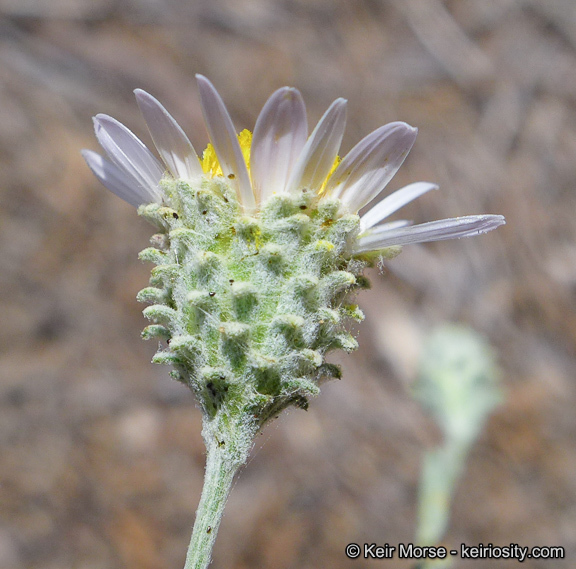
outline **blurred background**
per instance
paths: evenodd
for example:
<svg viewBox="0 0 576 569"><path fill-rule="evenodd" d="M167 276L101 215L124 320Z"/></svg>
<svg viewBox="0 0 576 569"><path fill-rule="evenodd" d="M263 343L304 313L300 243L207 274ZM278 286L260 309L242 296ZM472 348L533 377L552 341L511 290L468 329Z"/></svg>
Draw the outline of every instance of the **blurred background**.
<svg viewBox="0 0 576 569"><path fill-rule="evenodd" d="M115 116L149 143L131 91L139 86L157 96L174 115L200 152L207 142L193 74L208 75L223 96L238 128L250 128L271 91L287 83L303 91L311 127L337 96L350 100L343 152L386 121L403 120L420 128L417 143L389 190L420 179L438 183L442 189L409 205L401 215L418 222L473 213L504 213L507 226L475 239L408 247L381 272L371 271L373 287L358 298L368 318L356 328L361 348L356 354L335 358L344 368L344 380L327 384L307 412L292 410L267 428L256 444L251 461L237 479L216 545L213 568L413 568L413 561L348 561L343 552L348 542L407 543L414 539L417 493L422 455L440 440L439 430L411 396L423 340L435 324L446 321L464 323L481 333L496 350L506 397L474 447L456 494L445 544L560 545L567 549L565 561L525 561L525 568L572 567L576 549L576 223L576 6L572 0L0 0L0 567L8 569L174 569L182 567L202 483L204 458L199 411L185 388L169 379L168 369L149 364L156 347L139 339L145 321L134 295L147 284L150 268L136 259L153 231L132 209L98 184L79 155L80 148L97 149L90 118L99 111ZM456 568L516 567L517 561L456 562Z"/></svg>

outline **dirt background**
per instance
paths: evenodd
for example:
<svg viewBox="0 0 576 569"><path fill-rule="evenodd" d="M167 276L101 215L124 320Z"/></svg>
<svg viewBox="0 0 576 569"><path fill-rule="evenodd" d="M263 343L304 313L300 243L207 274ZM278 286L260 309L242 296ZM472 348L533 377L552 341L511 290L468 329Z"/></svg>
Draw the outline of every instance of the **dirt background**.
<svg viewBox="0 0 576 569"><path fill-rule="evenodd" d="M574 567L576 555L576 311L576 5L573 0L188 0L0 0L0 567L7 569L174 569L182 566L201 486L204 461L199 412L188 391L168 378L168 370L149 363L155 347L139 339L144 320L134 295L147 283L149 267L136 260L152 231L129 206L98 185L78 154L81 147L96 149L90 117L100 111L115 116L148 141L131 90L141 86L165 102L200 151L207 141L193 77L197 72L207 75L222 93L238 128L250 128L268 95L283 84L298 86L307 102L311 126L336 96L349 99L349 120L343 150L386 121L404 120L420 128L417 144L390 189L418 180L437 181L442 189L408 207L405 215L417 222L470 213L504 213L509 224L494 233L475 239L407 248L360 298L368 320L358 328L361 349L341 359L345 380L327 385L308 412L293 410L266 430L236 483L217 541L214 568L411 568L414 564L398 560L365 562L345 559L347 542L407 543L413 540L417 486L422 452L437 440L437 430L409 395L423 338L435 324L448 320L468 324L485 335L497 351L507 396L475 446L456 496L446 545L481 543L565 546L565 561L525 561L525 569ZM502 569L516 567L517 561L468 561L454 567Z"/></svg>

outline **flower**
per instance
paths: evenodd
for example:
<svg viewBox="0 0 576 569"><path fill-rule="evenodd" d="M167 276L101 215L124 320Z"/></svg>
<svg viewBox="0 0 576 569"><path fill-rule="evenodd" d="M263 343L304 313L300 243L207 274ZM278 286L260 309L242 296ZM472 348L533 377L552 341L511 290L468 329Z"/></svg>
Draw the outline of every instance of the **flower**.
<svg viewBox="0 0 576 569"><path fill-rule="evenodd" d="M337 197L346 212L356 214L380 195L402 164L415 141L417 130L404 122L392 122L377 129L363 139L340 161L338 154L346 123L346 100L339 98L333 102L309 136L305 105L298 89L284 87L273 93L264 106L256 122L252 137L247 130L238 135L221 97L207 78L197 75L202 108L211 143L200 160L188 138L176 121L154 97L138 88L134 93L163 164L150 151L129 129L111 117L100 113L94 119L96 136L108 158L89 150L82 151L84 158L96 177L111 191L135 207L145 204L164 202L163 180L171 178L191 182L220 175L227 178L245 212L256 215L265 201L274 194L289 193L305 188L313 192L319 201ZM416 182L400 189L382 199L360 216L360 230L352 247L354 253L368 253L394 246L472 236L487 232L505 223L502 215L473 215L413 225L406 220L381 223L405 205L438 186L427 182Z"/></svg>
<svg viewBox="0 0 576 569"><path fill-rule="evenodd" d="M159 230L139 258L155 263L148 286L139 292L138 299L149 304L142 313L152 323L143 330L143 338L160 340L152 362L172 365L171 376L191 388L203 412L203 436L207 450L205 481L185 567L206 568L235 471L246 462L256 433L288 406L307 408L309 398L318 394L323 381L341 376L340 368L326 359L332 350L354 351L358 343L346 327L349 320L363 321L362 309L351 303L356 292L370 285L363 272L379 258L394 256L404 244L469 236L488 231L504 223L502 215L482 215L443 220L411 226L406 220L381 223L404 205L438 186L424 182L411 184L382 199L361 216L357 214L376 199L400 167L414 143L417 130L402 121L384 125L365 137L341 160L338 155L346 121L346 100L335 100L309 136L304 101L296 89L285 87L274 92L262 109L252 135L248 130L238 134L220 96L206 78L197 76L201 102L210 142L200 159L184 132L157 99L139 89L134 93L162 162L127 128L106 114L94 117L96 135L107 157L85 150L83 156L98 179L113 192L132 205Z"/></svg>

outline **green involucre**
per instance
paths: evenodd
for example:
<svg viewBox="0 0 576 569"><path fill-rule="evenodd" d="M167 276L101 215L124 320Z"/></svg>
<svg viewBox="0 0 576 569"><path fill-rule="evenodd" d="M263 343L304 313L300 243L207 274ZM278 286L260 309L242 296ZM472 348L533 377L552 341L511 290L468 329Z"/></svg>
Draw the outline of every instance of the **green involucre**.
<svg viewBox="0 0 576 569"><path fill-rule="evenodd" d="M290 404L306 407L308 397L317 394L322 380L341 376L338 367L326 362L326 354L335 349L351 351L357 348L356 341L345 328L346 320L363 320L361 309L349 303L350 294L369 285L362 272L374 259L354 257L352 245L359 231L359 216L345 213L338 199L321 200L308 190L271 196L255 217L243 214L235 195L222 177L192 185L182 181L163 183L169 207L152 204L140 207L139 212L160 230L152 239L152 245L141 253L141 259L155 263L149 286L139 293L139 300L152 304L143 311L152 324L143 331L143 338L156 338L167 341L152 360L157 363L167 363L175 367L172 375L192 389L208 418L220 413L250 416L255 429Z"/></svg>

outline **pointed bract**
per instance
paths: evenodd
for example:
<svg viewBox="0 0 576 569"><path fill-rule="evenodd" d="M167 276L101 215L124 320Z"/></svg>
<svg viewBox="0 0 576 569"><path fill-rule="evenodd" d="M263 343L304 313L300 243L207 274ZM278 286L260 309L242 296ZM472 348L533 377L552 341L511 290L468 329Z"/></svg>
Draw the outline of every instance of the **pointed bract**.
<svg viewBox="0 0 576 569"><path fill-rule="evenodd" d="M236 189L240 201L248 212L255 210L255 199L252 189L247 168L232 120L220 96L210 81L201 75L196 75L204 117L211 142L213 146L224 174Z"/></svg>
<svg viewBox="0 0 576 569"><path fill-rule="evenodd" d="M190 181L200 178L203 173L198 157L190 141L182 129L160 102L151 95L140 89L134 91L141 112L146 122L155 146L171 173L174 177Z"/></svg>
<svg viewBox="0 0 576 569"><path fill-rule="evenodd" d="M308 131L305 104L299 91L293 88L285 87L276 91L268 100L264 106L257 120L254 130L252 141L250 158L252 183L255 196L258 203L265 201L268 197L274 193L284 192L292 169L306 142Z"/></svg>

